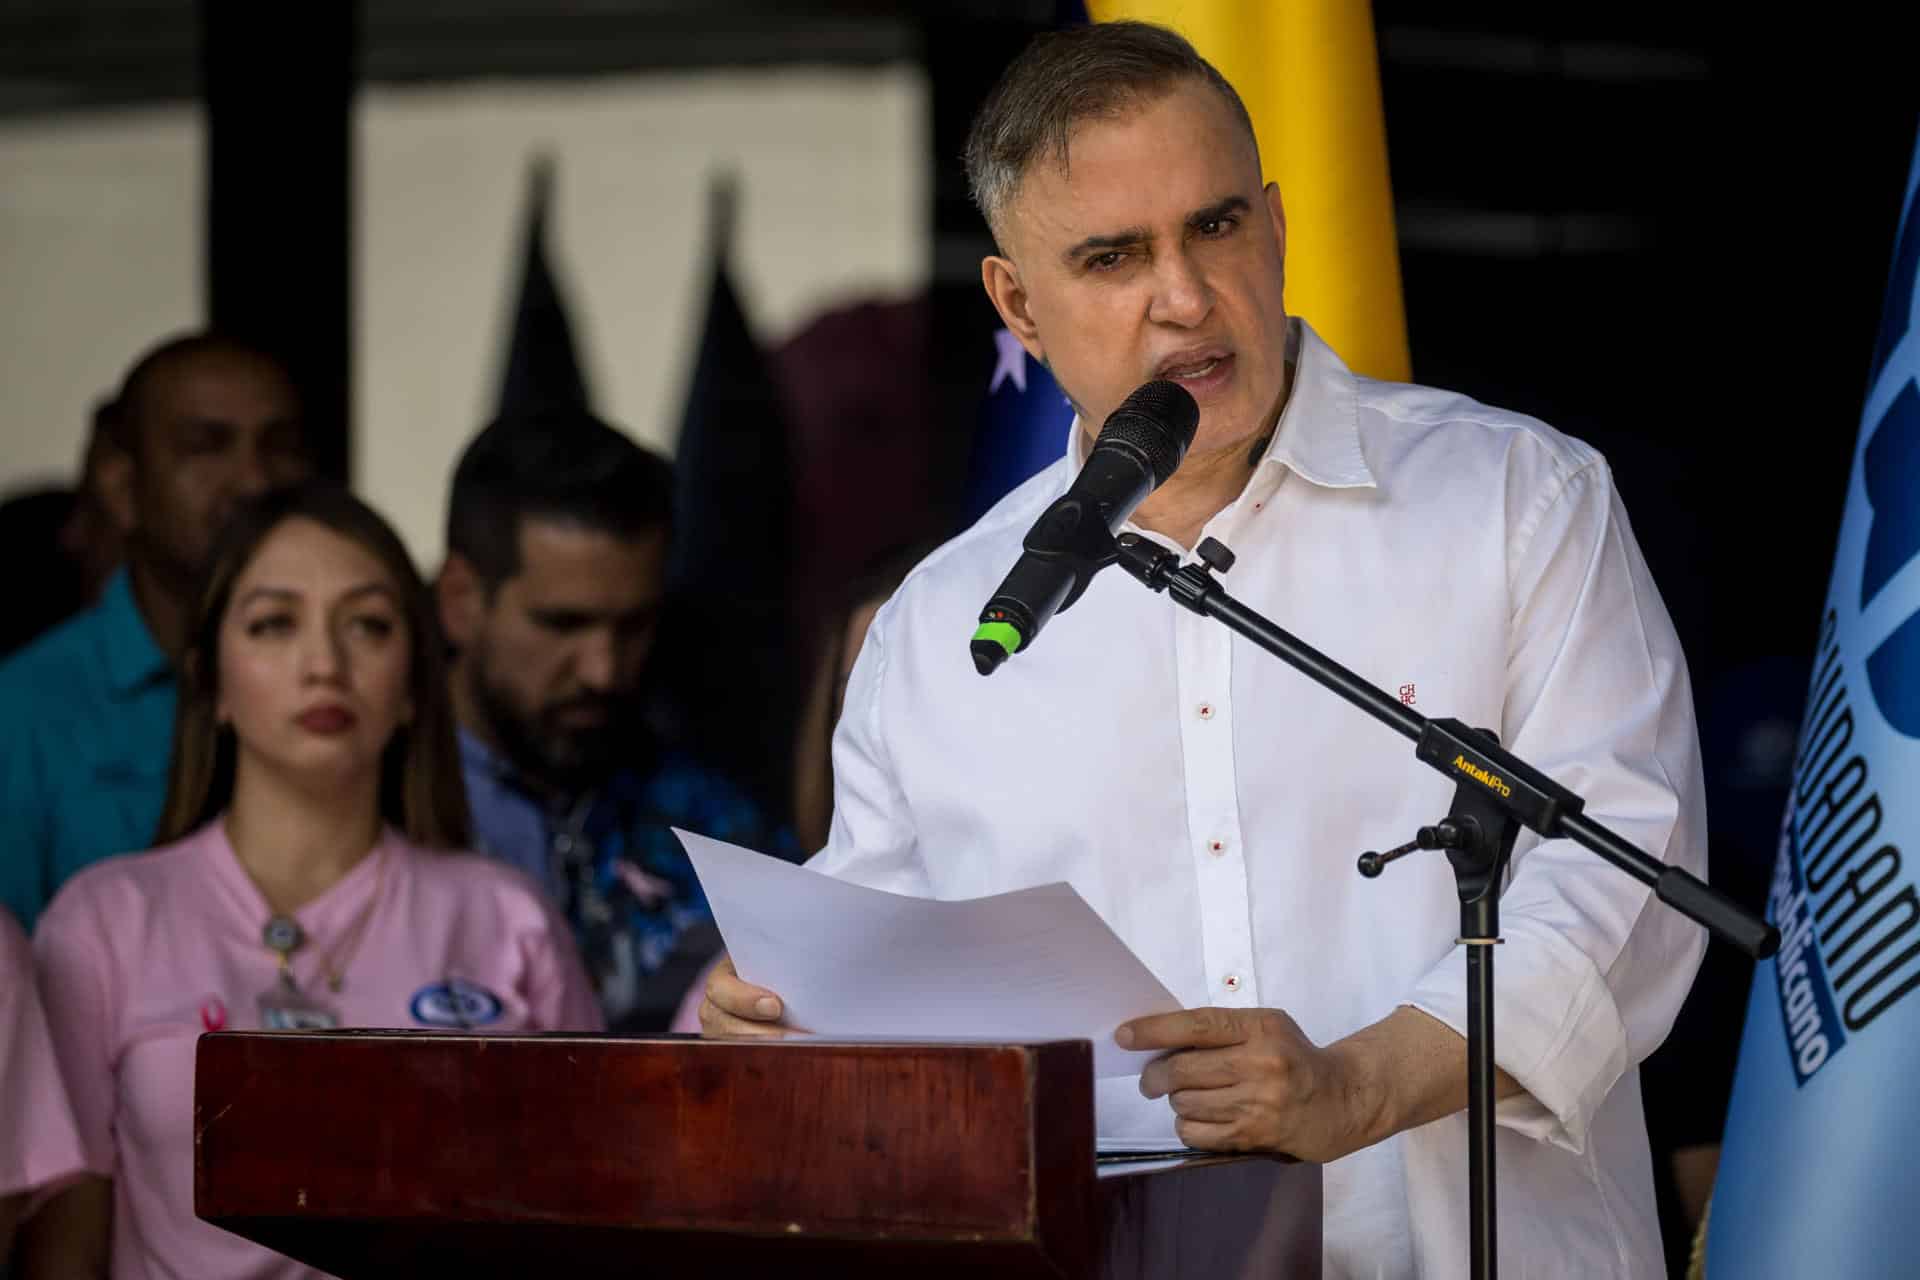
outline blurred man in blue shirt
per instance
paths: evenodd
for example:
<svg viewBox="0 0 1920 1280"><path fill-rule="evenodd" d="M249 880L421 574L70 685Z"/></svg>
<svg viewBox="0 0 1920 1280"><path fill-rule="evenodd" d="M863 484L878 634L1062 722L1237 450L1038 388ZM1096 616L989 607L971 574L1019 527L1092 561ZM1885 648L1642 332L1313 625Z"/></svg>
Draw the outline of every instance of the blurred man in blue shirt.
<svg viewBox="0 0 1920 1280"><path fill-rule="evenodd" d="M200 575L214 540L238 504L278 485L305 478L309 465L294 386L276 359L234 340L204 332L169 339L134 364L103 422L100 493L126 543L126 565L107 580L98 602L0 664L0 833L0 900L28 929L65 878L103 856L150 847L165 791L174 711L174 657L182 650Z"/></svg>
<svg viewBox="0 0 1920 1280"><path fill-rule="evenodd" d="M742 791L684 755L648 740L638 708L641 679L661 611L671 524L672 473L668 463L581 409L555 409L494 422L472 441L456 468L449 510L446 562L438 586L443 624L457 652L452 678L469 799L479 846L538 880L572 923L614 1030L663 1029L685 989L719 945L708 904L669 824L770 851L783 851L791 839L772 832Z"/></svg>

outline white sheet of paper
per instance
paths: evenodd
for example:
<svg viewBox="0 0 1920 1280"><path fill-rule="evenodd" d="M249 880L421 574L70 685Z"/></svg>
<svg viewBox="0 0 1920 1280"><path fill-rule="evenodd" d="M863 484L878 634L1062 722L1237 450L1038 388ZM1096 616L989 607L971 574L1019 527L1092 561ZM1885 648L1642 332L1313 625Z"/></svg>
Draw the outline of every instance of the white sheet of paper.
<svg viewBox="0 0 1920 1280"><path fill-rule="evenodd" d="M1095 1077L1136 1076L1156 1054L1122 1049L1111 1038L1119 1023L1183 1007L1069 884L1058 883L977 899L946 901L915 898L859 886L730 844L674 829L693 862L728 950L742 978L776 991L787 1004L786 1022L831 1038L1044 1040L1082 1038L1092 1040Z"/></svg>

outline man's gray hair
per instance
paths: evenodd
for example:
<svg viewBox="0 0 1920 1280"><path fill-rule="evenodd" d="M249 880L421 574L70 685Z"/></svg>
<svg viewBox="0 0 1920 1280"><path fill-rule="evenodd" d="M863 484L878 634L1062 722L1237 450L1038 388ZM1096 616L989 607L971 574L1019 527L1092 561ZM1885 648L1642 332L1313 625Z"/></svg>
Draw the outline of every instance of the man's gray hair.
<svg viewBox="0 0 1920 1280"><path fill-rule="evenodd" d="M1204 82L1219 92L1253 141L1254 127L1242 100L1225 78L1179 34L1157 25L1131 21L1088 24L1036 36L1009 66L974 118L963 155L972 197L1004 250L1004 217L1032 163L1045 151L1064 173L1073 129L1087 119L1110 119L1167 92L1186 79Z"/></svg>

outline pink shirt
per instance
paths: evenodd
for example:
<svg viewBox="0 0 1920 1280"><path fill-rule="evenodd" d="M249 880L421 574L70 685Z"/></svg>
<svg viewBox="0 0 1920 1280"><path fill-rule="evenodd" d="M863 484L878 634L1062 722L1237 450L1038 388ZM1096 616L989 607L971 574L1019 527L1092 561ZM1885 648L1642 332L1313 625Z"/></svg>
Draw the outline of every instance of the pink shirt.
<svg viewBox="0 0 1920 1280"><path fill-rule="evenodd" d="M84 1169L86 1163L34 980L32 957L26 936L10 913L0 907L0 1197L40 1188Z"/></svg>
<svg viewBox="0 0 1920 1280"><path fill-rule="evenodd" d="M95 864L67 881L37 925L34 946L56 1048L72 1098L87 1170L114 1179L112 1275L118 1279L171 1276L288 1280L321 1274L194 1217L192 1121L195 1044L205 1030L259 1028L259 997L275 985L279 963L260 938L271 909L232 851L221 820L172 845ZM295 953L292 971L304 995L332 1009L342 1027L452 1027L458 1018L481 1031L602 1030L600 1009L565 927L521 874L479 855L429 852L387 830L373 852L328 891L295 913L309 941ZM320 972L319 957L349 934L368 907L358 947L334 962L343 986L332 992Z"/></svg>
<svg viewBox="0 0 1920 1280"><path fill-rule="evenodd" d="M694 980L683 997L668 1028L671 1033L702 1033L699 1011L704 1001L707 984L726 953L722 952L707 963Z"/></svg>

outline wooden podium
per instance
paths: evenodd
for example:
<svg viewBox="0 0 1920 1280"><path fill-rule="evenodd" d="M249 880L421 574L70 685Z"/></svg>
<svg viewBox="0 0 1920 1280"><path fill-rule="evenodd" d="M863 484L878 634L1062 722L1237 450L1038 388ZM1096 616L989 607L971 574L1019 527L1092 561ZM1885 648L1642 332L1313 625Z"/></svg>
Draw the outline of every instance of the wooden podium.
<svg viewBox="0 0 1920 1280"><path fill-rule="evenodd" d="M676 1273L789 1276L886 1274L1014 1277L1319 1276L1320 1168L1266 1157L1096 1164L1090 1044L1085 1041L1034 1043L713 1042L683 1037L494 1036L397 1032L213 1033L198 1041L194 1196L199 1217L348 1280L388 1276L581 1278Z"/></svg>

